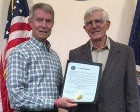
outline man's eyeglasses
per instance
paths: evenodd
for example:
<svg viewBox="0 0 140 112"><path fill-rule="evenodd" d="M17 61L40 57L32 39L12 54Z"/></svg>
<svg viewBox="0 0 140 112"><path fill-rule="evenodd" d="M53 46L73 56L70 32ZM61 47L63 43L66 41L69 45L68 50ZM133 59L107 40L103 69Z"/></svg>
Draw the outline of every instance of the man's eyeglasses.
<svg viewBox="0 0 140 112"><path fill-rule="evenodd" d="M104 22L104 20L102 19L97 19L93 21L93 20L92 20L85 22L85 25L88 27L92 27L93 26L93 22L94 22L96 26L99 26L103 24Z"/></svg>

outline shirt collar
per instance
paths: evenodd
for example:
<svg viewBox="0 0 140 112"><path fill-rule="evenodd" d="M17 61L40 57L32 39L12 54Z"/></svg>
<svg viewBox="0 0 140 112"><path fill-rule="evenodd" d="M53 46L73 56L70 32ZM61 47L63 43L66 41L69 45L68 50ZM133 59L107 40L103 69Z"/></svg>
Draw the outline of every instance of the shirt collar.
<svg viewBox="0 0 140 112"><path fill-rule="evenodd" d="M107 37L105 45L103 48L104 49L110 49L110 41L109 37ZM92 51L96 49L92 44L92 43L90 39L90 47L91 51Z"/></svg>
<svg viewBox="0 0 140 112"><path fill-rule="evenodd" d="M42 50L42 48L44 48L48 50L49 52L50 50L51 44L50 43L47 39L46 42L46 44L44 44L33 37L30 37L30 39L32 43L37 49Z"/></svg>

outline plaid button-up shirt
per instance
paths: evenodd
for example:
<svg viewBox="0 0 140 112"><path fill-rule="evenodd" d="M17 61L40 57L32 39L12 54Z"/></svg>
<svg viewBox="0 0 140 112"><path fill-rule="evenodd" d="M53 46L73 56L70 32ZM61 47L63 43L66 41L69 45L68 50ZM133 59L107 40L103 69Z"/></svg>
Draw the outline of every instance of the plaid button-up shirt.
<svg viewBox="0 0 140 112"><path fill-rule="evenodd" d="M54 99L58 98L59 96L60 87L62 82L62 74L60 61L58 56L51 48L50 49L48 44L47 43L47 47L37 40L31 36L30 40L23 43L17 46L10 54L7 61L7 73L6 82L8 91L8 95L10 100L10 103L11 107L17 110L24 108L31 110L35 110L37 111L49 109L53 109L54 107Z"/></svg>

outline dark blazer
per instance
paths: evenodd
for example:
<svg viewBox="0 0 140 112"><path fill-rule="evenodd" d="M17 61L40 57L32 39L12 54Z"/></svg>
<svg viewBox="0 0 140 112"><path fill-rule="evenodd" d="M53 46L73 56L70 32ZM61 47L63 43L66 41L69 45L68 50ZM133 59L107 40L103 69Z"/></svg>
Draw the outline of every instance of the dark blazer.
<svg viewBox="0 0 140 112"><path fill-rule="evenodd" d="M110 49L108 57L104 71L102 75L101 83L100 83L98 96L98 100L96 104L84 104L78 105L77 111L69 110L69 112L124 112L125 108L126 110L127 108L128 112L140 112L138 102L139 104L138 89L138 85L137 83L135 71L136 71L135 65L134 54L132 48L129 47L129 46L118 43L110 39ZM88 41L87 43L75 49L70 51L69 56L69 60L74 61L81 61L92 62L92 58L90 48L90 42Z"/></svg>

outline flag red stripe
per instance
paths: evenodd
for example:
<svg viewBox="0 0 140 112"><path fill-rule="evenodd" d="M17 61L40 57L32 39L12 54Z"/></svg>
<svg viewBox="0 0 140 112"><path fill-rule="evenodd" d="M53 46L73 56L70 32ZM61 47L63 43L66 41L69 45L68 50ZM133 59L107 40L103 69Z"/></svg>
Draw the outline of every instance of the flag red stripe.
<svg viewBox="0 0 140 112"><path fill-rule="evenodd" d="M10 33L11 33L18 30L26 30L30 31L31 29L30 25L26 23L17 23L13 24L10 28Z"/></svg>
<svg viewBox="0 0 140 112"><path fill-rule="evenodd" d="M9 108L10 105L9 104L8 106L6 101L8 101L8 99L7 95L8 97L7 93L6 84L5 80L3 76L4 71L4 67L2 63L2 61L1 61L0 65L1 63L0 69L1 73L0 71L1 75L2 73L1 78L1 92L2 90L1 95L2 104L3 112L14 112L13 109ZM2 60L2 56L1 59Z"/></svg>
<svg viewBox="0 0 140 112"><path fill-rule="evenodd" d="M23 42L28 40L29 38L24 37L26 38L24 38L20 37L22 38L18 38L14 39L9 42L8 43L6 50L7 51L11 48L16 46L22 43Z"/></svg>

